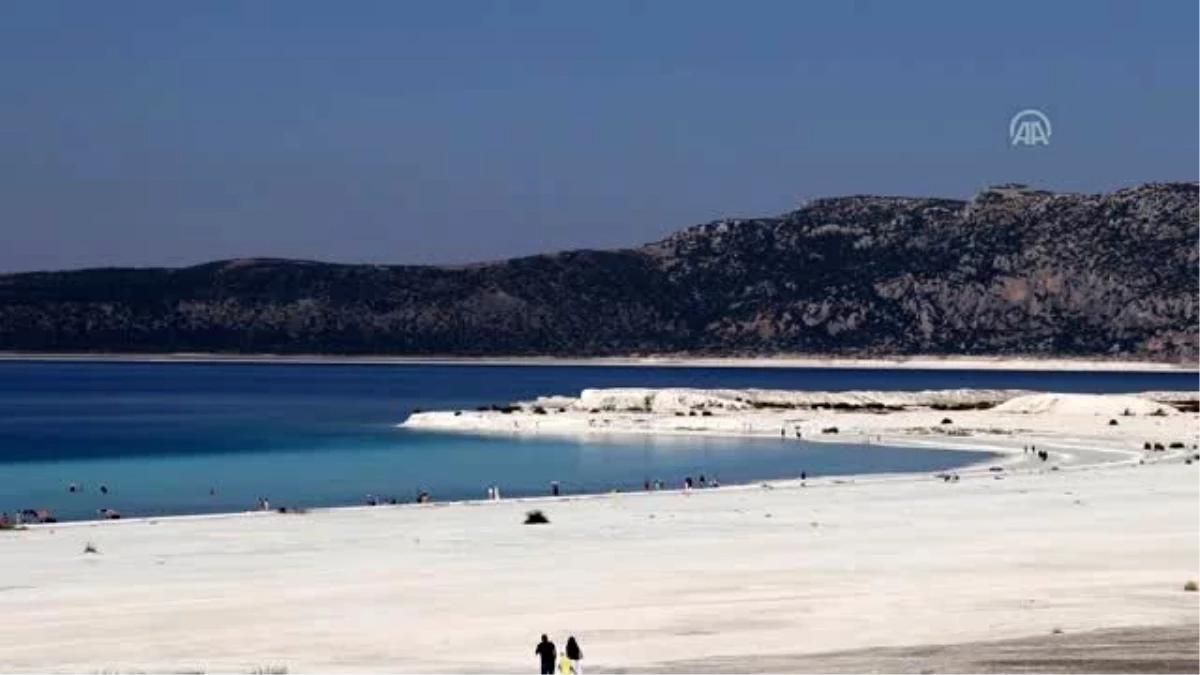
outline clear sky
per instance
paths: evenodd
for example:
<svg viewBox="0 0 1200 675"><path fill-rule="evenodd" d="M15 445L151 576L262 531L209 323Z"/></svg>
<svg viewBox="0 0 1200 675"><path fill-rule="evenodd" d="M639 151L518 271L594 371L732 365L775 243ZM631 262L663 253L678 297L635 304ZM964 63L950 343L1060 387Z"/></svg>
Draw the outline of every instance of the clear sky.
<svg viewBox="0 0 1200 675"><path fill-rule="evenodd" d="M811 197L866 193L968 197L987 184L1016 181L1061 190L1101 191L1146 181L1197 180L1199 83L1196 1L892 2L728 0L561 1L411 0L189 2L12 0L0 3L0 270L189 264L226 257L275 256L350 262L422 263L484 260L558 249L634 245L715 217L778 214ZM1007 134L1010 116L1028 106L1044 111L1053 123L1049 147L1012 147Z"/></svg>

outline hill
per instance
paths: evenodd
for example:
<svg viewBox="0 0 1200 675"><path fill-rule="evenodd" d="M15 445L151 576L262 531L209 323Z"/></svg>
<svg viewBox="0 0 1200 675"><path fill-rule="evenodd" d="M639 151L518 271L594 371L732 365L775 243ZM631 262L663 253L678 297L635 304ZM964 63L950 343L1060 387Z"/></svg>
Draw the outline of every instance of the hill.
<svg viewBox="0 0 1200 675"><path fill-rule="evenodd" d="M177 269L104 269L0 275L0 350L83 352L181 352L451 355L620 355L637 353L903 355L929 354L1071 356L1196 361L1198 345L1198 186L1194 183L1150 184L1098 195L1056 193L1011 185L988 189L969 201L928 198L861 196L821 199L778 217L718 221L690 227L656 243L624 250L563 252L460 267L351 265L268 259L224 261Z"/></svg>

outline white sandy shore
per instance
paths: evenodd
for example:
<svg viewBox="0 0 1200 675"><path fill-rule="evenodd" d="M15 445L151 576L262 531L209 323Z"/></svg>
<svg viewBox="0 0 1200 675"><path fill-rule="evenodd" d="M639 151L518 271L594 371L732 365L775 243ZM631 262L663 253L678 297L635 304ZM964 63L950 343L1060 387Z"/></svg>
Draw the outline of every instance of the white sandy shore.
<svg viewBox="0 0 1200 675"><path fill-rule="evenodd" d="M932 444L944 447L1020 453L1024 445L989 442L1021 436L1033 439L1061 437L1064 430L1111 442L1121 438L1126 450L1141 451L1143 443L1195 443L1195 414L1178 412L1170 402L1196 401L1200 394L1185 392L1149 392L1133 395L1052 394L1002 390L956 390L913 392L826 392L718 389L591 389L574 396L551 396L514 404L510 410L415 412L400 425L408 428L446 432L562 435L580 437L633 434L742 436L801 438L811 441L871 442L885 445ZM991 409L944 409L987 404ZM854 407L842 412L831 407Z"/></svg>
<svg viewBox="0 0 1200 675"><path fill-rule="evenodd" d="M752 357L701 357L670 355L571 358L567 357L453 357L355 356L191 353L147 354L0 352L0 360L151 362L274 363L284 364L443 365L604 366L774 368L927 369L950 370L1072 371L1137 372L1198 372L1199 365L1194 362L1185 363L1077 358L923 356L912 357L846 358L787 354Z"/></svg>
<svg viewBox="0 0 1200 675"><path fill-rule="evenodd" d="M675 492L460 504L338 509L291 515L269 513L61 525L0 534L0 671L243 671L283 664L292 672L531 672L536 635L548 631L561 645L569 633L580 637L589 670L646 669L705 659L807 654L862 648L972 642L1105 628L1195 624L1198 598L1182 586L1198 576L1200 482L1179 451L1142 453L1143 440L1196 440L1196 413L1123 417L1111 427L1106 416L1058 412L920 411L885 414L827 412L845 429L885 435L885 441L990 449L1012 457L1005 471L969 470L951 484L926 476L887 476ZM966 437L912 431L947 416L969 433L1004 421L1006 432ZM550 525L521 525L523 513L536 505L551 517ZM1031 442L1052 453L1046 464L1021 451ZM81 553L93 541L100 553Z"/></svg>

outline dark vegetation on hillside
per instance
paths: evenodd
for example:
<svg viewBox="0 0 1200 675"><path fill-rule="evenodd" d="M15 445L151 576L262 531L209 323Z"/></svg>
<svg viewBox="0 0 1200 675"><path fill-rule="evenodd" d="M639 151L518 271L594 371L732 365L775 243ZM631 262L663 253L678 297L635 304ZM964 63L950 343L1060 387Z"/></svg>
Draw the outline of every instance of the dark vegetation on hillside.
<svg viewBox="0 0 1200 675"><path fill-rule="evenodd" d="M347 265L263 259L217 262L181 269L104 269L0 275L0 350L95 352L180 352L454 355L622 355L642 353L903 355L926 354L1089 356L1194 361L1197 353L1198 195L1197 184L1151 184L1101 195L1058 194L1015 187L992 188L969 201L863 196L817 200L780 217L720 221L691 227L653 244L627 250L566 252L463 267Z"/></svg>

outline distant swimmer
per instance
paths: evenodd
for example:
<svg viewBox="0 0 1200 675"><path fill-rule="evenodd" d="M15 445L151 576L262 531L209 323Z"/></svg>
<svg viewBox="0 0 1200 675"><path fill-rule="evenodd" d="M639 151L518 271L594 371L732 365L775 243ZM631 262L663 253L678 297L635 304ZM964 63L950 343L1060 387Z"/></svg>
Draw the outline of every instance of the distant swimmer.
<svg viewBox="0 0 1200 675"><path fill-rule="evenodd" d="M71 493L75 493L79 491L79 489L76 483L73 482L69 484L68 491Z"/></svg>
<svg viewBox="0 0 1200 675"><path fill-rule="evenodd" d="M108 489L105 485L101 485L99 489L102 495L103 494L108 494Z"/></svg>

